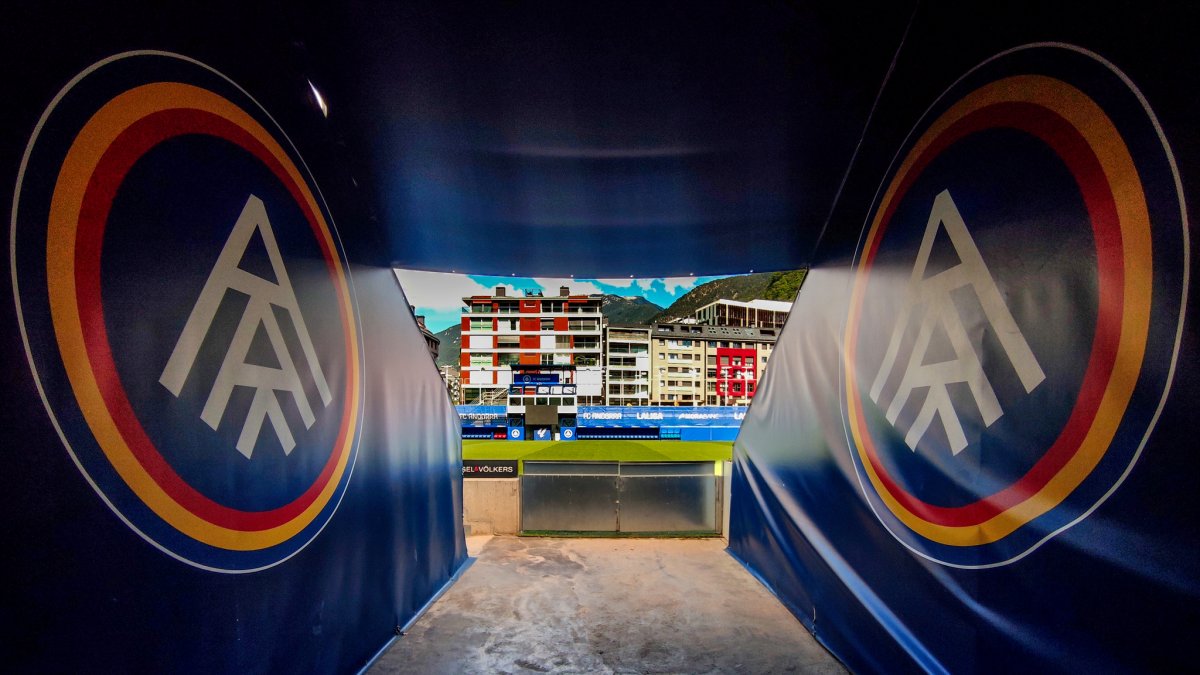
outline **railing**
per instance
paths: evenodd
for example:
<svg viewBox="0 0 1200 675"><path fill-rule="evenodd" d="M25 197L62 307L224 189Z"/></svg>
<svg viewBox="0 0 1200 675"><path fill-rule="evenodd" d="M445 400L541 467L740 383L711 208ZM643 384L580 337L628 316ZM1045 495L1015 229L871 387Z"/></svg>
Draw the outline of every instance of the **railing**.
<svg viewBox="0 0 1200 675"><path fill-rule="evenodd" d="M491 389L484 391L481 395L480 400L482 405L496 405L503 401L506 402L507 398L507 389Z"/></svg>

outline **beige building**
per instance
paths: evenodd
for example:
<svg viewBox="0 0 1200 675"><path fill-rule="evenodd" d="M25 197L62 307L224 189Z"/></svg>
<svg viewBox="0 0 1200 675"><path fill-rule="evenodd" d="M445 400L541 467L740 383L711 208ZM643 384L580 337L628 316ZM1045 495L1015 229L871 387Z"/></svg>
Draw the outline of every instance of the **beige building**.
<svg viewBox="0 0 1200 675"><path fill-rule="evenodd" d="M672 323L655 325L652 332L651 357L651 404L670 406L720 405L748 405L756 390L771 356L779 331L771 328L730 327Z"/></svg>
<svg viewBox="0 0 1200 675"><path fill-rule="evenodd" d="M703 330L701 326L682 324L656 324L652 329L651 360L651 403L655 405L674 406L693 406L703 404L705 349L705 342L701 336Z"/></svg>

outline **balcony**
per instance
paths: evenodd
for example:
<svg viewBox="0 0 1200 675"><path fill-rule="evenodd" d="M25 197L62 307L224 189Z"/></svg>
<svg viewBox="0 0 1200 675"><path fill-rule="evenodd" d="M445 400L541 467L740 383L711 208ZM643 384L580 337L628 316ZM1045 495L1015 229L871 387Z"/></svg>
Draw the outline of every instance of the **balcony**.
<svg viewBox="0 0 1200 675"><path fill-rule="evenodd" d="M649 355L649 348L635 349L616 347L612 347L608 350L610 354L619 355Z"/></svg>

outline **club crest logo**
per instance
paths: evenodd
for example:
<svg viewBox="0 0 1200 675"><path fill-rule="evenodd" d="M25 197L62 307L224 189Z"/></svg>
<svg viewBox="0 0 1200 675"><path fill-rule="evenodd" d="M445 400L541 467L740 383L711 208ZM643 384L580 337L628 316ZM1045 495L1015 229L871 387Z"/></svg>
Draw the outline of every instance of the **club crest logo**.
<svg viewBox="0 0 1200 675"><path fill-rule="evenodd" d="M105 59L78 75L57 95L40 120L27 147L14 198L11 244L17 306L30 363L48 412L76 466L103 501L123 522L164 553L196 567L221 572L253 572L281 563L311 543L333 516L348 485L356 456L362 411L360 334L348 264L331 218L311 176L283 131L257 102L224 75L187 57L161 52L132 52Z"/></svg>
<svg viewBox="0 0 1200 675"><path fill-rule="evenodd" d="M988 60L960 79L926 113L897 154L860 241L845 332L843 411L852 458L865 496L876 516L898 541L926 559L957 567L978 568L1010 564L1082 520L1119 487L1137 462L1168 392L1180 338L1188 273L1186 212L1174 159L1152 111L1132 82L1102 58L1071 46L1046 44L1017 48Z"/></svg>

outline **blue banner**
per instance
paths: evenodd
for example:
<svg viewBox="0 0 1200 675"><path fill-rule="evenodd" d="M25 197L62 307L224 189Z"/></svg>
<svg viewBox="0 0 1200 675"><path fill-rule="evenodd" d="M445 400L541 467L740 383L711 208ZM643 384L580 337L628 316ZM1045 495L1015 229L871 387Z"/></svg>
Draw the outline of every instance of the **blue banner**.
<svg viewBox="0 0 1200 675"><path fill-rule="evenodd" d="M584 428L611 427L626 428L635 428L668 427L673 428L696 427L739 427L746 414L746 408L729 406L690 407L618 406L598 406L596 407L580 407L577 418L579 427Z"/></svg>
<svg viewBox="0 0 1200 675"><path fill-rule="evenodd" d="M460 425L392 270L357 265L340 242L362 230L341 231L310 169L273 117L230 78L183 55L136 51L42 76L63 88L39 101L42 116L19 125L23 150L14 194L10 293L3 344L7 407L21 413L4 421L11 484L5 495L5 573L15 579L4 601L6 666L13 671L216 672L350 672L362 667L463 567Z"/></svg>
<svg viewBox="0 0 1200 675"><path fill-rule="evenodd" d="M463 427L501 427L506 426L506 406L466 405L457 405L456 409Z"/></svg>
<svg viewBox="0 0 1200 675"><path fill-rule="evenodd" d="M514 384L558 384L560 381L560 375L557 373L524 373L524 374L514 374Z"/></svg>
<svg viewBox="0 0 1200 675"><path fill-rule="evenodd" d="M1010 45L1029 28L1001 8L964 13L932 2L917 18L863 147L829 231L795 304L734 448L730 549L854 672L1178 672L1192 668L1190 643L1200 622L1200 571L1194 411L1199 379L1196 334L1183 327L1196 321L1184 185L1170 139L1190 139L1189 110L1170 89L1155 85L1196 66L1194 52L1185 63L1145 60L1136 78L1096 52L1063 44ZM1004 36L973 64L953 58L964 49L978 54L984 35Z"/></svg>
<svg viewBox="0 0 1200 675"><path fill-rule="evenodd" d="M579 428L680 428L739 427L746 414L746 408L733 406L686 407L623 406L580 406L576 417ZM458 405L457 410L464 427L501 426L505 424L505 406Z"/></svg>

